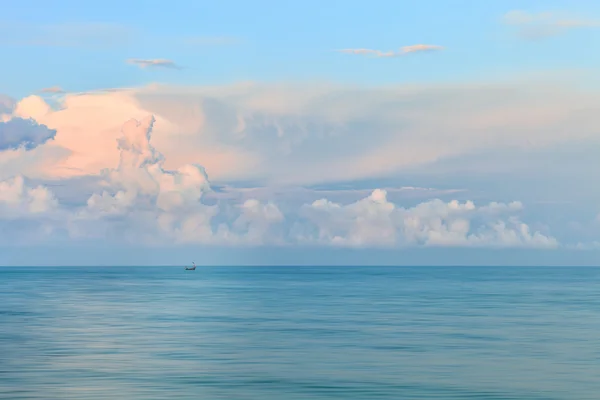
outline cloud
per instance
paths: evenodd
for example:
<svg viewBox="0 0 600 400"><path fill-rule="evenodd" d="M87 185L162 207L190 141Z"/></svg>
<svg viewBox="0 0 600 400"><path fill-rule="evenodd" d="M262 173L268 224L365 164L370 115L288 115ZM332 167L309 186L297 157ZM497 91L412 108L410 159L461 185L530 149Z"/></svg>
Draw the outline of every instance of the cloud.
<svg viewBox="0 0 600 400"><path fill-rule="evenodd" d="M0 23L0 42L11 45L21 46L83 48L102 49L127 45L135 38L136 32L130 27L118 24L89 22L81 23L41 24L32 24L20 22L7 22Z"/></svg>
<svg viewBox="0 0 600 400"><path fill-rule="evenodd" d="M448 246L557 248L559 243L556 239L538 232L531 232L530 226L520 221L517 214L522 208L522 204L518 202L508 203L492 203L478 208L472 201L461 203L455 200L446 203L438 199L421 203L411 208L398 207L387 200L387 191L376 189L370 196L349 205L343 205L322 199L304 207L303 214L315 229L307 234L304 227L295 227L301 232L298 237L301 242L326 244L347 247Z"/></svg>
<svg viewBox="0 0 600 400"><path fill-rule="evenodd" d="M228 185L220 186L214 191L206 194L206 199L211 199L238 202L242 203L247 200L253 199L265 202L271 201L278 203L292 204L296 206L312 202L325 197L331 201L340 202L353 202L369 195L373 189L325 188L309 188L298 186L276 186L243 188ZM446 189L409 187L385 187L388 197L397 201L414 201L425 198L431 198L437 196L455 196L465 192L465 189Z"/></svg>
<svg viewBox="0 0 600 400"><path fill-rule="evenodd" d="M163 167L164 157L149 143L155 118L151 115L140 121L133 119L125 123L122 128L122 136L117 141L120 154L118 167L102 171L101 185L107 188L100 193L95 193L88 199L86 208L80 211L71 222L72 231L81 232L77 223L118 217L137 220L132 222L139 227L139 221L149 218L143 225L157 223L163 231L183 241L188 233L202 236L202 227L207 224L214 213L214 207L199 204L203 194L211 188L205 171L201 166L192 164L182 166L174 171L165 170Z"/></svg>
<svg viewBox="0 0 600 400"><path fill-rule="evenodd" d="M150 245L160 249L178 245L203 246L308 246L403 249L409 247L513 248L550 249L591 248L599 236L590 220L596 215L600 192L596 186L600 146L597 133L600 111L598 91L594 86L555 78L551 80L515 80L487 83L369 87L248 83L209 87L184 87L160 85L63 95L54 106L36 94L17 101L8 98L0 116L3 126L14 126L9 145L0 148L0 239L5 243L54 242L73 243L88 242ZM31 130L42 126L56 134L32 136ZM583 219L589 226L576 232L574 222Z"/></svg>
<svg viewBox="0 0 600 400"><path fill-rule="evenodd" d="M177 65L174 61L165 59L127 59L127 63L138 66L142 68L164 68L177 69L181 69L181 67Z"/></svg>
<svg viewBox="0 0 600 400"><path fill-rule="evenodd" d="M367 49L346 49L338 50L338 52L349 54L362 55L372 56L380 58L384 58L397 57L407 55L412 53L421 52L426 52L443 50L445 48L443 46L435 45L419 44L414 45L404 46L398 51L390 51L384 52L379 50Z"/></svg>
<svg viewBox="0 0 600 400"><path fill-rule="evenodd" d="M194 37L188 37L183 40L186 44L194 46L211 46L232 45L240 43L240 39L234 37L220 36L196 36Z"/></svg>
<svg viewBox="0 0 600 400"><path fill-rule="evenodd" d="M15 105L16 101L10 97L5 95L0 94L0 117L2 117L2 114L11 113ZM1 118L0 118L1 121L3 119Z"/></svg>
<svg viewBox="0 0 600 400"><path fill-rule="evenodd" d="M303 245L361 247L391 247L422 246L555 248L559 243L552 237L532 229L519 218L524 206L520 202L504 203L494 202L478 207L472 202L429 200L407 208L401 207L389 201L387 191L378 189L365 198L346 205L323 198L309 204L280 206L272 201L249 198L242 201L220 201L210 206L204 200L212 190L206 170L197 163L186 164L174 169L165 168L165 157L151 144L156 118L150 114L139 120L130 119L121 126L120 135L114 144L120 155L113 167L102 170L85 202L70 205L44 186L27 186L23 177L18 176L0 182L0 196L1 216L6 220L36 220L35 237L40 238L44 231L55 239L61 231L67 240L101 240L110 242L162 246L177 244L196 244L226 246L290 246Z"/></svg>
<svg viewBox="0 0 600 400"><path fill-rule="evenodd" d="M0 151L0 182L20 174L37 184L46 183L63 206L76 207L47 226L78 239L105 240L108 236L134 242L250 246L259 243L325 245L326 239L318 239L319 225L311 221L306 207L321 199L344 206L361 200L377 188L386 190L386 201L398 209L408 210L438 198L442 203L474 201L478 209L490 203L507 204L515 198L527 206L522 210L511 210L501 218L491 220L482 213L468 214L470 231L460 246L478 247L513 235L531 247L540 246L535 231L564 243L597 241L592 232L575 232L567 224L597 214L597 208L585 215L600 199L595 173L600 167L600 142L596 134L600 103L594 86L582 88L559 78L553 82L517 80L493 83L376 87L352 87L332 85L244 84L208 87L153 86L92 93L64 94L53 108L40 96L29 96L13 104L2 120L31 118L57 132L54 138L28 151L21 149ZM141 123L149 115L155 115L149 142L162 161L143 161L148 165L158 165L167 176L195 175L195 169L184 169L199 163L210 178L210 190L201 190L200 200L182 200L186 207L176 210L157 209L158 192L143 191L126 182L132 176L152 188L158 178L139 167L128 168L126 173L105 173L119 168L123 150L117 143L123 136L123 123L133 118ZM344 245L382 246L375 232L352 239L348 229ZM394 221L391 246L425 246L425 238L412 242L402 237L398 223ZM263 208L277 207L284 220L269 219ZM259 202L252 214L241 206L248 200ZM190 199L196 189L184 189ZM449 236L442 232L440 242Z"/></svg>
<svg viewBox="0 0 600 400"><path fill-rule="evenodd" d="M14 150L22 147L26 150L30 150L54 138L56 134L56 130L50 129L46 126L37 124L33 119L25 119L16 117L4 122L0 122L0 151L10 149Z"/></svg>
<svg viewBox="0 0 600 400"><path fill-rule="evenodd" d="M600 21L568 17L568 16L551 12L530 13L520 10L514 10L506 13L502 19L505 24L515 26L518 30L518 36L527 40L533 40L545 38L562 34L570 30L578 28L595 28L600 27Z"/></svg>
<svg viewBox="0 0 600 400"><path fill-rule="evenodd" d="M277 242L278 237L272 235L271 226L282 222L284 218L277 206L269 202L263 203L255 199L250 199L236 207L237 213L227 222L226 210L221 210L218 205L211 206L202 203L202 198L212 190L204 167L197 164L185 165L173 171L163 169L164 158L150 143L155 117L149 116L140 121L130 120L122 128L122 136L118 141L120 159L117 167L103 171L101 184L106 190L92 194L84 208L78 210L70 220L69 227L72 237L86 237L109 234L125 239L132 243L158 244L171 243L182 244L191 243L229 245L260 245L270 241ZM226 222L214 222L219 213Z"/></svg>
<svg viewBox="0 0 600 400"><path fill-rule="evenodd" d="M591 240L593 241L579 242L578 242L574 244L569 244L565 247L571 250L588 251L600 250L600 240Z"/></svg>
<svg viewBox="0 0 600 400"><path fill-rule="evenodd" d="M33 187L28 187L25 183L23 176L16 176L16 177L0 182L0 219L12 219L36 217L42 214L48 213L55 210L58 206L57 201L51 191L40 185Z"/></svg>
<svg viewBox="0 0 600 400"><path fill-rule="evenodd" d="M65 92L61 87L57 86L52 86L54 87L45 88L40 90L41 93L47 93L56 94L65 93Z"/></svg>
<svg viewBox="0 0 600 400"><path fill-rule="evenodd" d="M452 85L373 88L326 85L310 86L247 84L213 87L180 87L159 85L108 92L69 94L61 97L59 107L51 108L40 96L30 96L17 103L8 117L31 118L57 132L55 138L41 148L52 160L27 173L35 179L58 179L99 174L101 170L117 165L120 155L114 143L121 135L122 122L131 118L140 119L151 113L156 119L152 138L154 146L165 156L165 168L172 170L200 160L213 181L224 183L251 181L258 185L271 187L325 184L336 182L403 177L402 186L426 185L438 187L442 184L455 188L465 188L465 179L484 173L491 185L490 175L509 174L502 178L508 185L534 173L538 182L556 182L568 167L570 174L586 174L600 166L592 151L598 144L596 132L600 110L598 92L590 86L585 91L558 80L552 83L529 81ZM553 153L568 148L572 150L559 156ZM561 161L549 164L548 157ZM0 172L4 156L0 153ZM582 158L583 150L591 156ZM64 156L58 160L59 148Z"/></svg>
<svg viewBox="0 0 600 400"><path fill-rule="evenodd" d="M0 44L21 47L25 46L82 49L105 50L119 48L137 48L150 46L154 49L162 49L188 51L193 47L220 46L234 45L243 42L239 38L228 36L190 36L157 34L150 31L126 25L114 23L92 22L64 23L54 24L32 23L5 20L0 22Z"/></svg>

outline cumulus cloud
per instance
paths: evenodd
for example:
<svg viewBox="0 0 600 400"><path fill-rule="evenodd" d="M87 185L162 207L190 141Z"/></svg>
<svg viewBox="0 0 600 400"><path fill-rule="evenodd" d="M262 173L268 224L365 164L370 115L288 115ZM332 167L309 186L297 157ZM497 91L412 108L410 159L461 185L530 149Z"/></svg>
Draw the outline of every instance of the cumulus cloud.
<svg viewBox="0 0 600 400"><path fill-rule="evenodd" d="M455 186L465 172L512 173L515 178L539 169L545 177L552 176L548 168L563 172L566 165L575 167L581 158L581 149L590 149L595 145L600 104L597 93L592 89L584 91L566 84L515 81L511 83L373 88L351 88L339 86L311 86L244 84L228 86L184 88L157 85L118 91L64 95L58 108L52 110L40 96L30 96L19 101L8 117L31 118L57 131L55 139L43 146L45 151L52 147L63 149L64 156L29 172L35 178L54 179L97 174L117 163L121 154L114 144L120 136L122 122L132 117L140 119L149 114L155 115L157 124L153 132L153 144L165 157L165 168L172 169L201 160L213 181L224 182L254 181L264 185L312 185L413 173L433 173L437 176L451 177ZM567 144L579 147L559 163L548 164L543 153L535 157L536 152L564 149ZM581 172L594 170L593 160Z"/></svg>
<svg viewBox="0 0 600 400"><path fill-rule="evenodd" d="M258 245L266 243L277 244L285 244L286 238L282 235L281 225L286 219L278 206L271 202L263 203L256 199L247 199L240 207L241 211L239 216L234 220L231 230L225 226L220 226L220 233L224 239L231 239L242 243Z"/></svg>
<svg viewBox="0 0 600 400"><path fill-rule="evenodd" d="M517 214L523 207L520 202L505 203L492 203L478 208L471 200L461 203L455 200L446 203L438 199L421 203L411 208L399 207L387 200L387 191L377 189L369 196L354 203L343 205L324 199L318 200L303 208L303 216L310 222L308 231L305 226L296 225L295 229L299 240L306 243L317 243L353 247L442 246L554 248L559 245L556 239L538 232L532 232L529 226L521 221Z"/></svg>
<svg viewBox="0 0 600 400"><path fill-rule="evenodd" d="M6 219L29 218L34 217L54 211L57 207L58 203L53 193L46 188L40 185L33 187L28 186L22 176L16 176L16 177L0 182L0 219Z"/></svg>
<svg viewBox="0 0 600 400"><path fill-rule="evenodd" d="M30 150L54 138L56 134L56 130L50 129L46 126L37 124L33 119L25 119L16 117L4 122L0 122L0 151L10 149L14 150L22 147L26 150Z"/></svg>
<svg viewBox="0 0 600 400"><path fill-rule="evenodd" d="M143 234L143 230L138 233L139 222L145 220L143 227L158 225L163 233L167 233L177 240L189 239L188 235L210 238L210 220L215 212L215 208L200 203L203 194L211 188L204 168L195 164L184 165L173 171L163 169L164 158L150 143L151 134L155 120L154 116L149 116L140 121L133 119L125 123L122 128L122 136L117 140L120 156L117 167L103 170L101 186L107 188L100 193L95 193L88 199L86 207L78 212L71 222L71 230L79 236L86 235L82 225L89 226L89 221L96 221L106 219L110 221L116 219L122 221L118 226L128 225L127 232L133 235ZM155 228L145 232L150 236L157 232Z"/></svg>
<svg viewBox="0 0 600 400"><path fill-rule="evenodd" d="M506 13L502 19L505 24L518 27L518 35L524 39L539 39L558 35L577 28L596 28L600 27L600 21L570 17L566 15L550 12L531 13L520 10L514 10Z"/></svg>
<svg viewBox="0 0 600 400"><path fill-rule="evenodd" d="M478 207L472 202L430 200L405 209L389 201L387 191L379 189L352 204L340 204L324 198L299 207L282 207L272 201L249 198L239 202L220 202L210 206L203 201L212 188L206 170L198 164L186 164L174 169L165 168L165 158L152 144L152 135L157 119L150 115L139 120L131 119L122 125L115 146L120 154L114 167L102 170L92 192L84 204L68 206L46 187L27 185L23 177L19 176L0 182L0 215L5 219L39 219L44 227L49 236L65 231L69 240L90 239L127 242L132 244L161 245L193 243L224 246L297 245L325 245L359 247L448 246L555 248L559 243L552 237L532 229L518 217L524 206L520 202L504 203L494 202Z"/></svg>
<svg viewBox="0 0 600 400"><path fill-rule="evenodd" d="M102 170L100 185L103 189L92 194L84 207L75 210L68 220L68 230L72 238L100 238L108 236L133 243L162 245L172 243L181 244L190 243L228 245L260 245L277 238L272 236L271 225L281 223L284 217L274 204L261 202L255 199L248 200L236 208L238 212L233 217L227 216L227 210L215 205L204 204L201 199L212 190L204 167L197 164L184 165L175 170L164 169L164 157L150 143L155 117L150 115L140 121L132 119L123 124L121 137L117 140L120 157L117 167ZM220 220L214 218L221 216Z"/></svg>
<svg viewBox="0 0 600 400"><path fill-rule="evenodd" d="M386 52L378 50L360 48L358 49L346 49L338 50L338 52L349 54L362 55L372 56L380 58L384 58L397 57L407 55L411 53L422 52L438 51L444 49L444 47L437 45L419 44L414 45L404 46L398 51L388 51Z"/></svg>
<svg viewBox="0 0 600 400"><path fill-rule="evenodd" d="M525 164L501 162L508 156L514 157L516 150L522 151L529 171L532 166L530 152L537 149L560 148L566 143L593 142L598 119L598 95L592 91L583 92L567 86L516 83L464 86L368 88L274 86L253 84L212 88L185 88L158 86L112 92L66 95L59 109L53 110L37 95L19 101L12 115L33 118L57 132L54 144L70 151L68 157L38 172L39 177L64 177L97 173L115 163L120 155L114 144L120 133L121 122L129 118L153 114L159 122L153 134L154 145L166 156L166 166L171 169L200 159L214 181L258 180L270 184L311 184L349 180L374 178L404 171L424 170L440 160L455 159L451 168L460 168L461 157L472 157L461 165L473 172L473 165L494 161L495 170L514 169ZM480 161L471 159L476 154L486 154Z"/></svg>
<svg viewBox="0 0 600 400"><path fill-rule="evenodd" d="M254 199L266 202L270 201L297 206L315 201L323 197L335 202L354 202L369 195L373 189L353 189L345 187L331 188L309 188L298 186L284 186L250 187L246 188L227 185L218 186L218 191L207 193L206 198L211 199L238 202L242 203L247 200ZM416 201L420 199L441 196L453 196L465 194L466 189L449 189L427 188L407 186L403 187L385 187L388 197L394 201Z"/></svg>
<svg viewBox="0 0 600 400"><path fill-rule="evenodd" d="M473 246L511 238L537 247L542 239L535 232L562 242L594 240L593 234L569 235L570 231L554 221L576 220L599 194L591 182L600 167L598 129L598 94L593 87L580 88L560 83L509 81L493 84L372 87L267 85L253 83L212 87L153 86L91 93L65 94L52 108L41 96L29 96L7 106L0 117L1 122L30 118L56 132L55 137L27 151L24 146L0 150L0 182L20 174L37 183L49 183L61 206L51 225L75 237L103 238L125 236L132 241L252 245L258 243L326 243L328 235L319 236L320 229L332 231L330 243L357 246L378 246L388 241L388 246L421 245L456 241L462 246ZM447 222L447 231L411 241L401 234L398 210L409 210L437 198L445 205L455 198L461 205L472 199L478 211L467 214L469 233L464 235L465 221ZM386 189L385 203L394 205L392 212L383 207L374 221L364 220L366 232L361 236L337 226L319 226L307 205L325 197L332 212L322 219L341 218L340 226L349 226L346 206L370 197L373 188ZM507 201L507 195L523 201L527 209ZM502 217L492 217L493 210L506 208ZM209 191L203 184L203 176L210 177ZM578 201L570 206L551 200ZM152 124L146 117L154 114Z"/></svg>
<svg viewBox="0 0 600 400"><path fill-rule="evenodd" d="M141 68L164 68L177 69L181 69L181 67L171 60L165 59L141 59L134 58L126 60L129 65L130 64L139 66Z"/></svg>

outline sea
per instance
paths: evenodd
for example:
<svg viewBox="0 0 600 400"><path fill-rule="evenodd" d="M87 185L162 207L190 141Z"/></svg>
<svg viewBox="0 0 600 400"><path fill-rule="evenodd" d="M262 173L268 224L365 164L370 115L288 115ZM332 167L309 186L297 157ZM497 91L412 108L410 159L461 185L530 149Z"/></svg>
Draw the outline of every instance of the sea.
<svg viewBox="0 0 600 400"><path fill-rule="evenodd" d="M0 267L0 399L211 399L286 400L335 399L523 399L600 399L600 268L583 267L200 267L194 272L177 267Z"/></svg>

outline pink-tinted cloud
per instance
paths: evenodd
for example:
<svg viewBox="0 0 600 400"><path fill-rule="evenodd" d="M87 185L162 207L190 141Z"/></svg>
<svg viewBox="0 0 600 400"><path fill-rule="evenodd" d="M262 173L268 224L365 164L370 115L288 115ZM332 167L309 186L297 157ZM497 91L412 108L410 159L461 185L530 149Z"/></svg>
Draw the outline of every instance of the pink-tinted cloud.
<svg viewBox="0 0 600 400"><path fill-rule="evenodd" d="M58 94L65 93L65 92L61 87L57 86L55 86L46 88L40 90L41 93L56 94Z"/></svg>
<svg viewBox="0 0 600 400"><path fill-rule="evenodd" d="M442 46L436 45L420 44L405 46L398 51L386 51L386 52L378 50L360 48L358 49L346 49L338 50L339 52L349 54L360 55L373 56L379 58L384 58L397 57L407 55L413 53L422 52L439 51L445 48Z"/></svg>
<svg viewBox="0 0 600 400"><path fill-rule="evenodd" d="M309 86L245 84L219 87L193 88L159 86L63 96L60 107L52 110L40 96L30 96L20 101L12 112L1 117L5 121L15 117L31 118L57 132L54 140L35 150L53 160L34 176L58 178L99 174L102 169L115 167L119 161L119 152L115 144L120 135L123 121L155 114L152 143L165 157L165 168L175 169L185 164L200 162L215 181L259 180L270 185L297 185L374 178L402 171L421 169L438 160L453 157L458 168L461 157L484 152L499 154L517 149L542 149L569 143L594 140L598 118L598 95L592 91L581 92L566 85L526 83L518 81L513 83L427 87L358 88L350 89L338 86ZM0 170L7 167L8 154L0 154ZM501 163L493 166L499 170L511 168L514 163ZM16 166L16 153L10 153L12 169Z"/></svg>
<svg viewBox="0 0 600 400"><path fill-rule="evenodd" d="M132 58L134 59L127 59L127 63L138 66L142 68L160 68L177 69L181 69L181 67L171 60L165 59L138 59Z"/></svg>

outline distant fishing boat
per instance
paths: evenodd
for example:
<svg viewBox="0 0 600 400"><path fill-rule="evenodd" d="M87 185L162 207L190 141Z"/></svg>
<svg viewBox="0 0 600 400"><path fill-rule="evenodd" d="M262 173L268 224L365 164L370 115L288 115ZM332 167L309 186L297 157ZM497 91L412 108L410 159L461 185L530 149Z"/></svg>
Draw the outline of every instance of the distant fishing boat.
<svg viewBox="0 0 600 400"><path fill-rule="evenodd" d="M193 271L196 270L196 266L194 262L193 263L193 267L190 268L186 267L185 266L185 270L189 270Z"/></svg>

